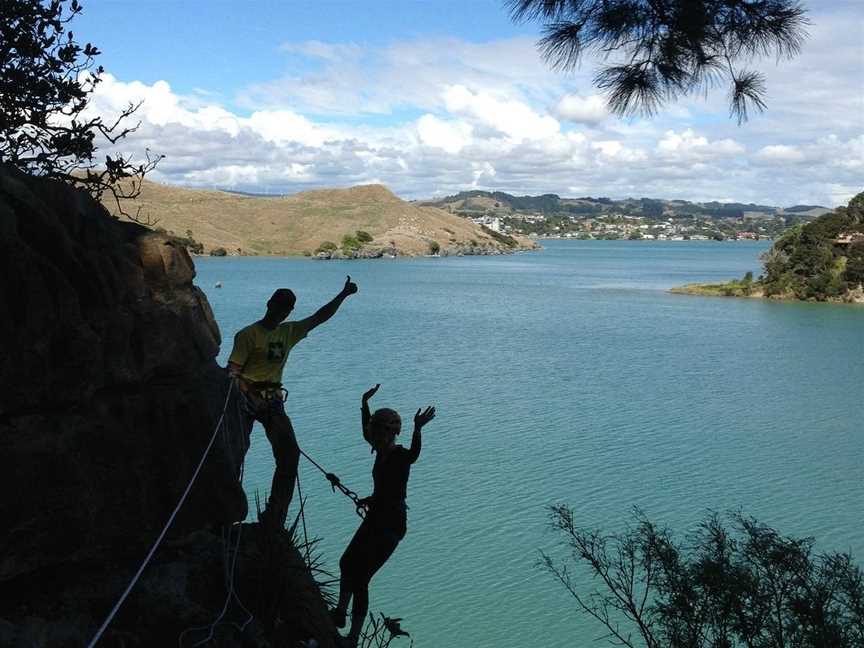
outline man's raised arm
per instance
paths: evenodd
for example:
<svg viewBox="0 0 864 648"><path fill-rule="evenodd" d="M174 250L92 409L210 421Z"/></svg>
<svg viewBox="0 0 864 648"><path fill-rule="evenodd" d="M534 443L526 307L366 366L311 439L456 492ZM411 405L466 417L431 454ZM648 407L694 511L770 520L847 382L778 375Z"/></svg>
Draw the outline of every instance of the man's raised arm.
<svg viewBox="0 0 864 648"><path fill-rule="evenodd" d="M330 319L337 311L344 300L349 296L357 292L358 288L356 284L351 281L350 276L347 276L345 284L339 294L309 317L301 321L306 326L306 330L309 331Z"/></svg>

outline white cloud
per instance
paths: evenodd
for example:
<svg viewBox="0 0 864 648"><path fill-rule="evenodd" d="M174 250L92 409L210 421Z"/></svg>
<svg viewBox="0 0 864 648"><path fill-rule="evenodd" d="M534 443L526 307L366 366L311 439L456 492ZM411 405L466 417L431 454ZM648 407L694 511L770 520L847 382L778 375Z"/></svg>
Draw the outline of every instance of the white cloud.
<svg viewBox="0 0 864 648"><path fill-rule="evenodd" d="M341 62L349 58L357 58L363 55L364 51L362 47L354 44L342 44L328 43L317 40L311 40L300 43L284 43L279 47L280 51L300 54L310 58L333 62Z"/></svg>
<svg viewBox="0 0 864 648"><path fill-rule="evenodd" d="M92 109L109 119L129 103L143 99L141 128L122 144L121 151L150 149L167 155L153 178L179 184L287 192L321 186L345 186L381 180L402 196L413 198L451 193L472 187L521 193L572 192L618 197L647 196L704 200L719 196L754 202L836 204L864 188L864 95L860 82L861 43L849 17L814 15L814 35L799 58L769 69L769 111L741 127L728 118L723 92L714 92L707 102L689 97L652 119L622 120L607 113L601 96L593 92L585 72L564 76L549 71L538 57L532 38L473 43L452 39L423 39L393 43L380 49L342 43L309 42L285 45L285 55L305 63L290 75L248 88L235 107L209 88L183 97L166 80L154 83L124 82L107 75L95 94Z"/></svg>
<svg viewBox="0 0 864 648"><path fill-rule="evenodd" d="M756 158L760 160L771 162L789 162L791 163L804 161L805 157L802 151L797 146L781 145L770 145L762 147L756 154Z"/></svg>
<svg viewBox="0 0 864 648"><path fill-rule="evenodd" d="M260 135L266 140L274 142L297 142L310 146L320 146L329 139L337 139L337 134L331 130L317 126L308 119L290 110L276 110L272 111L261 111L253 113L248 120L241 120L242 124L247 126Z"/></svg>
<svg viewBox="0 0 864 648"><path fill-rule="evenodd" d="M627 147L621 142L617 140L601 140L591 144L592 148L600 152L601 156L615 161L624 162L641 162L647 158L646 154L644 151Z"/></svg>
<svg viewBox="0 0 864 648"><path fill-rule="evenodd" d="M425 114L417 121L417 131L421 141L424 145L441 149L452 154L458 153L470 143L472 130L469 125L456 121L444 121L430 114Z"/></svg>
<svg viewBox="0 0 864 648"><path fill-rule="evenodd" d="M556 114L562 119L578 123L582 123L591 125L598 124L606 119L609 115L606 105L606 101L602 96L594 94L584 97L577 95L567 94L560 99L555 108Z"/></svg>
<svg viewBox="0 0 864 648"><path fill-rule="evenodd" d="M705 137L688 128L679 134L673 130L667 131L657 144L657 152L666 157L683 161L702 160L740 155L745 152L745 148L737 142L731 139L725 139L710 141Z"/></svg>
<svg viewBox="0 0 864 648"><path fill-rule="evenodd" d="M484 175L490 178L494 178L496 171L494 167L488 162L481 163L472 163L474 177L471 186L475 188L479 187L479 181Z"/></svg>
<svg viewBox="0 0 864 648"><path fill-rule="evenodd" d="M558 134L560 127L558 121L551 116L538 114L523 102L498 98L487 93L473 92L461 84L446 88L444 95L445 109L451 113L463 116L476 123L517 141L543 139Z"/></svg>

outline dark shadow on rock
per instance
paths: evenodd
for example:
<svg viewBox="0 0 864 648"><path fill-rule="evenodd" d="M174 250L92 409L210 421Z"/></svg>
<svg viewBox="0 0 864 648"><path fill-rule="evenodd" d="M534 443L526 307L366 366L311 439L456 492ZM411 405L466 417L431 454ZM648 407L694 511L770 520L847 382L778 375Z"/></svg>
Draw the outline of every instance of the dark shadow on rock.
<svg viewBox="0 0 864 648"><path fill-rule="evenodd" d="M192 282L196 272L186 249L141 225L115 220L87 194L51 180L30 177L0 165L0 425L0 520L0 645L16 645L9 637L27 637L32 646L78 645L89 640L138 567L186 488L222 413L229 381L215 360L222 339L206 297ZM246 440L230 431L239 429L237 403L233 397L226 403L225 420L188 500L174 522L167 541L200 536L204 541L188 548L189 565L181 559L182 549L158 557L117 618L139 620L126 626L129 638L114 643L129 645L176 645L177 637L165 642L151 640L142 627L167 637L170 629L203 621L222 606L211 607L224 587L220 551L212 542L210 530L244 519L249 508L237 476ZM220 569L193 575L193 570L215 560Z"/></svg>

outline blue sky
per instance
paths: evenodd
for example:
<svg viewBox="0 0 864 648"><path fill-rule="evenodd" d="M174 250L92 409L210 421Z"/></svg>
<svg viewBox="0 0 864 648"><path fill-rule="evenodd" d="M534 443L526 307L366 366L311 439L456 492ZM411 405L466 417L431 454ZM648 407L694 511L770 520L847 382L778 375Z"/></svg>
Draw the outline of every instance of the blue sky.
<svg viewBox="0 0 864 648"><path fill-rule="evenodd" d="M314 41L353 44L369 47L383 47L396 40L448 37L481 42L517 36L535 36L537 26L513 24L500 3L481 0L443 0L432 2L409 0L381 2L306 0L293 2L212 0L208 2L185 0L91 0L85 3L85 12L75 22L75 30L98 45L103 53L100 62L116 77L152 83L171 73L171 85L178 93L190 93L199 88L219 92L229 98L249 83L262 82L282 74L290 66L310 64L279 49L283 43Z"/></svg>
<svg viewBox="0 0 864 648"><path fill-rule="evenodd" d="M802 54L792 61L763 60L752 63L768 77L768 111L740 127L729 118L725 87L677 102L650 119L622 119L609 115L591 81L594 62L589 60L573 75L551 72L536 53L537 24L513 25L501 2L472 1L384 2L227 2L84 0L84 13L71 25L79 40L94 42L103 52L99 60L108 74L93 103L93 111L109 116L130 101L143 100L141 128L123 144L126 151L147 148L167 155L152 178L173 184L287 193L306 189L381 182L405 198L429 197L474 188L524 193L554 192L563 195L649 196L698 200L741 200L786 205L799 202L839 205L864 186L864 2L810 2L811 35Z"/></svg>

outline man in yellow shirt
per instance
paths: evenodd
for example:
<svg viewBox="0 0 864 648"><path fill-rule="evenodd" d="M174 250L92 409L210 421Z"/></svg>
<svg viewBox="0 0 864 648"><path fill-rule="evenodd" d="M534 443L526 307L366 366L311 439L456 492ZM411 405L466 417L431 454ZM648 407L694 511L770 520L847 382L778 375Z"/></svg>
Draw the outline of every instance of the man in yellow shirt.
<svg viewBox="0 0 864 648"><path fill-rule="evenodd" d="M247 437L250 433L256 419L262 423L272 448L276 464L269 499L261 520L272 528L283 528L293 493L300 453L291 422L284 409L282 374L290 350L312 330L332 317L346 298L358 291L357 285L351 281L349 276L339 294L310 317L296 321L285 321L294 308L296 298L291 290L283 288L276 290L268 301L266 314L262 319L242 329L235 335L233 348L228 361L228 369L231 376L238 379Z"/></svg>

